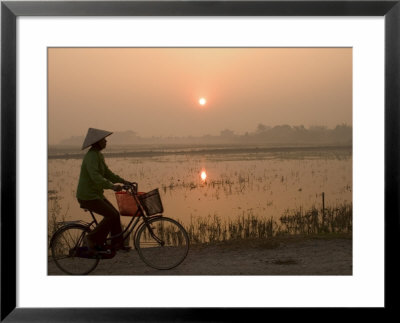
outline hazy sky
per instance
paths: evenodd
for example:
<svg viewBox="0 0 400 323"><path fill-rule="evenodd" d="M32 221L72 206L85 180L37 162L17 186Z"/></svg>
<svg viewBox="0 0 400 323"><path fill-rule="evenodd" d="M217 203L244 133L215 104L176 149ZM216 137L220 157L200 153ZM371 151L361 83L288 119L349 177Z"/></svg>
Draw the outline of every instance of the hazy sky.
<svg viewBox="0 0 400 323"><path fill-rule="evenodd" d="M49 98L48 103L49 143L53 144L72 136L84 136L90 127L114 131L133 130L143 137L158 136L216 135L226 128L240 134L254 131L259 123L272 126L284 124L309 126L321 124L330 128L343 123L352 125L352 48L51 48L48 52ZM205 106L199 104L199 98L206 98Z"/></svg>

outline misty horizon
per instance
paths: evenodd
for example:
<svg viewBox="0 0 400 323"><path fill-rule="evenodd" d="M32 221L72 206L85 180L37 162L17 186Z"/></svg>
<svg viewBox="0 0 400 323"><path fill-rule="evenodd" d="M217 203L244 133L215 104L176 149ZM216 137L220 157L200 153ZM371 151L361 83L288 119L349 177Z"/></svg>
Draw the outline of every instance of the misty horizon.
<svg viewBox="0 0 400 323"><path fill-rule="evenodd" d="M156 137L197 137L208 135L218 136L220 132L229 129L236 134L251 133L258 123L302 125L322 125L332 128L339 124L352 124L352 48L48 48L48 106L49 144L55 144L72 136L84 136L89 127L114 131L131 129L143 138Z"/></svg>
<svg viewBox="0 0 400 323"><path fill-rule="evenodd" d="M110 136L107 139L110 145L117 145L154 144L232 144L236 143L239 144L253 143L262 144L273 144L308 143L351 144L352 140L352 126L345 124L341 124L331 128L315 125L307 128L302 125L295 126L285 125L267 126L261 123L252 131L247 131L244 133L238 133L230 129L221 130L218 134L206 134L199 136L157 136L145 137L132 130L116 131ZM52 143L49 145L58 146L79 146L83 141L86 134L81 135L74 135L68 138L63 139L57 143Z"/></svg>

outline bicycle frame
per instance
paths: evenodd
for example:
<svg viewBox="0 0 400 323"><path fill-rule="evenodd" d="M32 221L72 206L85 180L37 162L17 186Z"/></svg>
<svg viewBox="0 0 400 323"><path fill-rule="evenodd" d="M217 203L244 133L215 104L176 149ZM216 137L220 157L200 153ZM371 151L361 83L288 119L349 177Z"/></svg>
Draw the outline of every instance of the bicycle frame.
<svg viewBox="0 0 400 323"><path fill-rule="evenodd" d="M133 196L138 207L124 230L118 234L108 238L105 242L116 239L126 242L132 233L133 239L133 245L139 256L146 264L155 269L164 270L175 268L186 258L189 248L189 237L185 229L179 222L162 215L163 210L159 196L155 196L155 201L153 193L142 196L137 192L137 186L131 184L123 187ZM68 274L87 274L94 270L101 259L110 259L114 257L119 249L126 249L116 245L110 244L105 246L94 253L85 242L85 238L98 224L94 211L89 209L83 208L85 212L89 212L92 218L92 222L80 221L76 221L60 222L61 226L52 236L50 244L52 257L58 267L64 272ZM92 259L92 261L83 261L83 267L77 267L75 262L64 261L58 262L65 258L85 258ZM164 253L166 257L159 257L158 252ZM168 245L167 249L162 247ZM161 238L165 236L165 241ZM173 235L172 239L169 234Z"/></svg>
<svg viewBox="0 0 400 323"><path fill-rule="evenodd" d="M122 235L124 242L135 229L141 219L142 221L135 231L133 239L135 250L136 248L136 235L139 230L143 225L147 226L152 237L163 246L164 242L157 237L148 223L150 219L158 218L163 216L160 214L153 215L151 216L147 216L146 213L137 196L137 183L133 183L130 185L124 185L124 189L128 191L134 198L138 206L136 213L132 217L132 218L126 228L119 234L106 239L107 242L113 239ZM67 226L73 226L79 224L88 228L99 225L97 221L93 211L86 209L83 210L90 213L93 221L89 222L81 221L82 220L60 222L58 230L54 233L49 245L50 249L53 243L53 239L58 231L63 229Z"/></svg>
<svg viewBox="0 0 400 323"><path fill-rule="evenodd" d="M131 233L135 230L133 238L134 246L136 250L136 235L140 228L144 225L146 225L151 235L156 241L162 245L164 245L164 241L160 240L154 233L152 229L148 223L150 219L158 218L163 216L160 214L153 215L151 216L147 216L145 211L138 198L137 191L137 183L132 183L132 185L124 185L124 189L130 193L134 198L138 206L136 213L132 217L132 218L125 229L118 235L112 236L106 239L107 242L122 235L124 241L129 237ZM89 210L84 211L89 211L93 219L93 221L87 224L89 228L93 224L97 225L98 223L94 215L93 211ZM141 219L142 223L136 228L136 227Z"/></svg>

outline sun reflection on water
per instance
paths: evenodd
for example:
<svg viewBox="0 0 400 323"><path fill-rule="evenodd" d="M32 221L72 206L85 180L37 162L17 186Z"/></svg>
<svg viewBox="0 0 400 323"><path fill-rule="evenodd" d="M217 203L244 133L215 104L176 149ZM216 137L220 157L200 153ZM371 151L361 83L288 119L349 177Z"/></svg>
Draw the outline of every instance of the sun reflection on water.
<svg viewBox="0 0 400 323"><path fill-rule="evenodd" d="M200 176L203 182L204 181L205 181L207 177L207 174L205 170L202 170Z"/></svg>

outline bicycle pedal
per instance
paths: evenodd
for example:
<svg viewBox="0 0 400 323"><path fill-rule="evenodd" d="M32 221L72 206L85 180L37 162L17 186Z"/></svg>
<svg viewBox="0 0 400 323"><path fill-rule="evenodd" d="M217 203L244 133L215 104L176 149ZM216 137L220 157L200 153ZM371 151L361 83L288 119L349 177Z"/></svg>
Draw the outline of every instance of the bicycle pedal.
<svg viewBox="0 0 400 323"><path fill-rule="evenodd" d="M97 254L98 257L100 257L100 259L111 259L115 257L116 253L115 251L111 250L105 250L107 251L102 251Z"/></svg>
<svg viewBox="0 0 400 323"><path fill-rule="evenodd" d="M98 254L102 254L109 255L113 252L109 249L106 250L98 251L97 252Z"/></svg>

